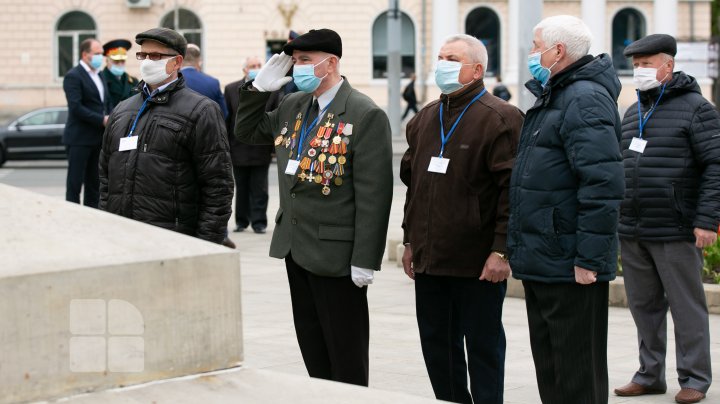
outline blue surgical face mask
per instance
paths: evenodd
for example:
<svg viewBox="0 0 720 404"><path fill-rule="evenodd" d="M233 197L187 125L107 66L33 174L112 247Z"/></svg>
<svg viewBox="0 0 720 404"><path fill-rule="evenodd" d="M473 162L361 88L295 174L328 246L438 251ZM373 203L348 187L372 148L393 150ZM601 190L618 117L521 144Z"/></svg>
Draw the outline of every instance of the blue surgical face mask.
<svg viewBox="0 0 720 404"><path fill-rule="evenodd" d="M124 66L116 65L111 64L109 67L110 72L115 76L118 77L122 76L125 72L125 68Z"/></svg>
<svg viewBox="0 0 720 404"><path fill-rule="evenodd" d="M557 45L553 45L553 46L549 48L542 52L536 52L528 56L528 68L531 74L536 80L540 81L543 86L545 86L549 80L551 75L551 69L558 63L556 62L548 68L543 67L541 64L541 56L546 52L555 47Z"/></svg>
<svg viewBox="0 0 720 404"><path fill-rule="evenodd" d="M474 63L463 64L455 61L439 60L435 72L435 80L437 85L443 94L450 94L457 91L469 83L464 84L459 82L459 77L460 71L463 65L474 65Z"/></svg>
<svg viewBox="0 0 720 404"><path fill-rule="evenodd" d="M330 57L328 57L317 64L313 65L308 64L304 65L295 65L293 68L293 80L299 90L308 93L312 93L319 87L322 81L327 75L327 74L321 78L316 77L314 71L315 67L326 61Z"/></svg>
<svg viewBox="0 0 720 404"><path fill-rule="evenodd" d="M259 71L259 69L250 69L248 72L248 77L250 80L254 80L256 77Z"/></svg>
<svg viewBox="0 0 720 404"><path fill-rule="evenodd" d="M102 65L103 60L104 56L100 54L96 54L92 56L92 58L90 64L91 67L96 70L100 68Z"/></svg>

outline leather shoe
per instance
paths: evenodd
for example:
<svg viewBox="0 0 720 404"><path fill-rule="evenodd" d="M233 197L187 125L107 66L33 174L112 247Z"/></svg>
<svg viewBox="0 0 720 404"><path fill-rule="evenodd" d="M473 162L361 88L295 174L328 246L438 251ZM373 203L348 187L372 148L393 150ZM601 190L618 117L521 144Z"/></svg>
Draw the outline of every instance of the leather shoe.
<svg viewBox="0 0 720 404"><path fill-rule="evenodd" d="M256 227L258 228L254 228L254 232L258 234L262 234L266 233L266 228L264 227Z"/></svg>
<svg viewBox="0 0 720 404"><path fill-rule="evenodd" d="M233 231L236 232L244 232L245 228L238 225Z"/></svg>
<svg viewBox="0 0 720 404"><path fill-rule="evenodd" d="M682 404L697 403L705 398L705 394L697 390L689 388L681 388L680 393L679 391L675 397L675 402Z"/></svg>
<svg viewBox="0 0 720 404"><path fill-rule="evenodd" d="M666 390L664 389L655 389L644 386L634 382L630 382L630 383L624 386L614 389L614 393L618 396L638 396L652 394L664 394Z"/></svg>
<svg viewBox="0 0 720 404"><path fill-rule="evenodd" d="M221 244L224 246L229 247L227 248L235 249L236 247L235 243L230 239L227 237L225 237Z"/></svg>

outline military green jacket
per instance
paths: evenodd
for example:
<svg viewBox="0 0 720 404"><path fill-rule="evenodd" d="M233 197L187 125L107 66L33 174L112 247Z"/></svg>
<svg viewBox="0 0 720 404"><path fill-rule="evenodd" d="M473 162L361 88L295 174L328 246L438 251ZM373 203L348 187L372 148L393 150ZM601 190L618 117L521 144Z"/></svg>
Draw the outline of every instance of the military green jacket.
<svg viewBox="0 0 720 404"><path fill-rule="evenodd" d="M138 79L125 73L121 76L118 77L111 73L108 67L107 67L100 72L107 84L111 101L112 109L122 101L135 94L134 90L139 83Z"/></svg>
<svg viewBox="0 0 720 404"><path fill-rule="evenodd" d="M290 159L296 160L302 122L313 100L313 95L300 92L285 96L276 110L265 113L265 105L270 93L250 91L241 87L234 135L242 142L253 144L275 144L279 179L280 207L275 219L276 224L270 249L270 257L285 258L291 251L293 260L302 267L316 275L337 277L350 275L350 265L379 271L384 250L393 190L391 133L387 116L371 99L355 90L345 80L317 126L307 134L300 156L300 166L294 175L284 174Z"/></svg>

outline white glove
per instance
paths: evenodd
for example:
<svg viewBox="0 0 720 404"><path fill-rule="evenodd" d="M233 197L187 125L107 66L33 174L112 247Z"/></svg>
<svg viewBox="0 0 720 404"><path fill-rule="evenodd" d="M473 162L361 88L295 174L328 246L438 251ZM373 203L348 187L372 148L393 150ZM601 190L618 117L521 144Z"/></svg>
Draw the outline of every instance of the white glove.
<svg viewBox="0 0 720 404"><path fill-rule="evenodd" d="M287 72L289 71L293 64L292 57L283 52L272 56L265 65L261 68L253 82L252 86L261 92L270 92L278 90L293 79L290 77L286 77Z"/></svg>
<svg viewBox="0 0 720 404"><path fill-rule="evenodd" d="M357 287L361 288L368 285L373 283L374 271L370 269L367 269L354 266L351 266L351 277L353 281Z"/></svg>

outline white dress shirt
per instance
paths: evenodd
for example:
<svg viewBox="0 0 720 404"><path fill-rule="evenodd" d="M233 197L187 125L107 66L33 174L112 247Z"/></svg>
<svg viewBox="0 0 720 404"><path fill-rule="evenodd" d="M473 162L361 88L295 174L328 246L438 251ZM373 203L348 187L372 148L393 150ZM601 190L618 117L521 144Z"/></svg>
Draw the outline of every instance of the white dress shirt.
<svg viewBox="0 0 720 404"><path fill-rule="evenodd" d="M100 95L101 101L104 101L104 86L102 80L103 79L99 76L99 72L94 70L88 65L83 61L81 60L79 63L86 71L90 76L97 88Z"/></svg>

